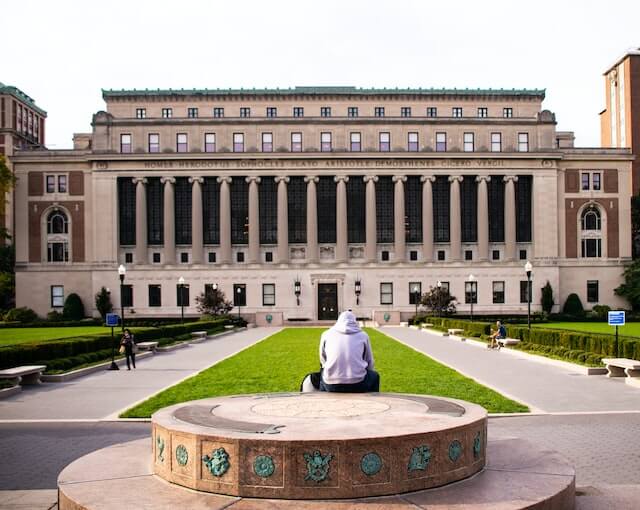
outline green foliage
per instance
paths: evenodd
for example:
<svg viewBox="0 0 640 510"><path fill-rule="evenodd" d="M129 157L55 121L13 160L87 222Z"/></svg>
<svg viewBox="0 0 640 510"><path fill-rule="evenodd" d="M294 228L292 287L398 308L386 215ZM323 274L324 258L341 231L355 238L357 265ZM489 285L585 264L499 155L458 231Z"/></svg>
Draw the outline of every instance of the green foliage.
<svg viewBox="0 0 640 510"><path fill-rule="evenodd" d="M63 314L55 310L51 311L47 314L47 321L54 322L58 323L63 321L64 319Z"/></svg>
<svg viewBox="0 0 640 510"><path fill-rule="evenodd" d="M563 313L571 316L580 317L584 315L584 309L580 299L578 295L572 292L567 298L563 308Z"/></svg>
<svg viewBox="0 0 640 510"><path fill-rule="evenodd" d="M634 259L640 259L640 195L637 195L631 198L631 215L632 237L632 251Z"/></svg>
<svg viewBox="0 0 640 510"><path fill-rule="evenodd" d="M532 343L521 343L513 346L513 348L527 352L555 359L565 360L576 363L588 366L602 366L601 360L603 356L580 350L574 350L559 346L540 345Z"/></svg>
<svg viewBox="0 0 640 510"><path fill-rule="evenodd" d="M640 310L640 258L638 258L625 268L623 275L625 282L615 289L615 294L624 298L629 302L635 312Z"/></svg>
<svg viewBox="0 0 640 510"><path fill-rule="evenodd" d="M491 323L485 322L472 322L467 320L435 317L424 317L423 322L431 323L437 328L446 332L449 329L460 329L464 330L464 335L469 336L479 337L490 334L491 330Z"/></svg>
<svg viewBox="0 0 640 510"><path fill-rule="evenodd" d="M12 308L15 304L15 278L13 273L2 272L0 275L0 310Z"/></svg>
<svg viewBox="0 0 640 510"><path fill-rule="evenodd" d="M225 300L225 294L218 288L212 289L209 291L201 294L195 298L196 300L198 312L215 317L227 314L233 308L233 304L229 301Z"/></svg>
<svg viewBox="0 0 640 510"><path fill-rule="evenodd" d="M443 287L439 287L430 287L428 292L424 293L421 297L420 304L426 308L427 310L440 316L454 314L456 311L455 301L456 303L456 297L451 295L447 289Z"/></svg>
<svg viewBox="0 0 640 510"><path fill-rule="evenodd" d="M543 311L547 313L547 314L551 313L553 307L555 303L554 300L552 287L548 279L546 283L542 289L541 296L541 304Z"/></svg>
<svg viewBox="0 0 640 510"><path fill-rule="evenodd" d="M106 314L113 312L113 306L111 300L110 294L103 285L100 290L95 296L95 305L102 318L103 322L106 320Z"/></svg>
<svg viewBox="0 0 640 510"><path fill-rule="evenodd" d="M63 310L63 317L67 320L80 320L85 317L84 306L82 302L80 297L75 293L70 293L65 300Z"/></svg>
<svg viewBox="0 0 640 510"><path fill-rule="evenodd" d="M31 309L27 307L21 307L9 310L4 316L4 320L8 322L14 322L28 323L35 322L38 318L37 314Z"/></svg>
<svg viewBox="0 0 640 510"><path fill-rule="evenodd" d="M607 305L595 305L592 309L591 314L596 317L600 319L607 319L608 317L608 313L611 309L612 308Z"/></svg>

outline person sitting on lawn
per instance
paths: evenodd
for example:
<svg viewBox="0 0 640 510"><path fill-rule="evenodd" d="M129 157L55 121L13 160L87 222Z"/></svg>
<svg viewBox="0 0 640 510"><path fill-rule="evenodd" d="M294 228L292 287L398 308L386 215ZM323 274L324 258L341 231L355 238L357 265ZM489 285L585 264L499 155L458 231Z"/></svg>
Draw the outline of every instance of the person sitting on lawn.
<svg viewBox="0 0 640 510"><path fill-rule="evenodd" d="M502 325L500 321L496 322L497 329L492 331L492 333L489 338L490 338L490 342L487 348L498 348L498 351L501 347L501 343L500 345L499 340L504 340L506 337L506 328Z"/></svg>
<svg viewBox="0 0 640 510"><path fill-rule="evenodd" d="M321 367L320 391L349 393L368 392L379 392L380 375L374 370L374 359L368 335L359 327L355 315L350 311L345 311L340 314L335 325L322 334L319 348Z"/></svg>

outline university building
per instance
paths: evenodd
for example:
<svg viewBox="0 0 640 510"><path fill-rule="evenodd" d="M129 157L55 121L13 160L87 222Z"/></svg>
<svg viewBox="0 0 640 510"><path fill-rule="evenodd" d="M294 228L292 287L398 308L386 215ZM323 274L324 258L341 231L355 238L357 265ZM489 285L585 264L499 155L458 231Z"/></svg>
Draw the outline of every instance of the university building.
<svg viewBox="0 0 640 510"><path fill-rule="evenodd" d="M625 305L612 291L621 283L622 266L631 256L630 211L633 160L628 148L574 148L572 132L557 132L554 113L542 109L544 90L368 89L349 87L298 87L289 89L189 90L103 90L106 110L94 114L92 133L74 135L74 150L23 151L12 157L18 180L16 199L17 306L32 306L41 315L60 307L68 293L77 292L90 310L95 293L103 286L111 289L114 305L120 306L117 266L127 267L123 299L127 315L164 315L197 314L195 297L216 287L237 305L234 311L259 324L332 320L340 310L352 308L357 316L395 323L414 314L418 296L439 283L457 297L459 312L479 314L526 313L528 297L525 262L532 262L532 311L540 310L541 286L550 281L558 310L572 291L578 294L587 309L596 304Z"/></svg>

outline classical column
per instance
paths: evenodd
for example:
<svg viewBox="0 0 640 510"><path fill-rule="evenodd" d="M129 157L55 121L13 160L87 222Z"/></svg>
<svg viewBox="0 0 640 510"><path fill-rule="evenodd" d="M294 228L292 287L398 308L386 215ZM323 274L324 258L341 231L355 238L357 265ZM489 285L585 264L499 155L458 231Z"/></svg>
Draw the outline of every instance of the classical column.
<svg viewBox="0 0 640 510"><path fill-rule="evenodd" d="M277 193L277 255L278 263L285 264L289 262L288 227L288 207L287 184L289 181L289 177L283 176L277 176L274 181L278 184Z"/></svg>
<svg viewBox="0 0 640 510"><path fill-rule="evenodd" d="M365 254L365 258L367 262L375 262L377 259L377 239L376 216L376 201L375 184L378 180L378 177L373 175L368 175L363 178L366 185L366 214L365 231L366 235Z"/></svg>
<svg viewBox="0 0 640 510"><path fill-rule="evenodd" d="M394 262L404 262L406 259L406 247L405 204L404 182L407 180L407 176L393 176L392 179L395 183L394 190Z"/></svg>
<svg viewBox="0 0 640 510"><path fill-rule="evenodd" d="M201 177L192 177L188 179L192 186L192 264L201 264L203 261L204 252L203 235L203 220L202 197L202 189L201 185L205 180Z"/></svg>
<svg viewBox="0 0 640 510"><path fill-rule="evenodd" d="M435 176L421 176L421 182L423 183L422 192L422 227L423 241L422 258L424 262L432 262L433 260L434 245L433 226L433 200L432 183L436 180Z"/></svg>
<svg viewBox="0 0 640 510"><path fill-rule="evenodd" d="M231 243L231 215L230 192L229 186L232 180L231 177L218 177L217 181L220 185L220 225L219 229L220 257L220 262L227 264L231 263L232 256Z"/></svg>
<svg viewBox="0 0 640 510"><path fill-rule="evenodd" d="M489 260L489 241L488 192L488 187L487 183L491 180L490 176L483 175L475 177L478 184L477 199L477 231L478 253L478 257L480 261L485 261Z"/></svg>
<svg viewBox="0 0 640 510"><path fill-rule="evenodd" d="M515 187L515 182L517 182L518 178L517 176L505 176L503 179L505 183L504 222L505 254L505 259L511 261L516 259L516 210Z"/></svg>
<svg viewBox="0 0 640 510"><path fill-rule="evenodd" d="M451 184L450 187L450 257L452 261L457 261L461 260L461 218L460 183L464 177L458 176L450 176L449 180Z"/></svg>
<svg viewBox="0 0 640 510"><path fill-rule="evenodd" d="M161 181L164 185L164 200L163 223L164 253L164 264L175 264L176 260L175 229L175 198L174 191L175 177L162 177Z"/></svg>
<svg viewBox="0 0 640 510"><path fill-rule="evenodd" d="M347 262L348 258L348 238L347 215L347 204L346 183L349 179L349 176L335 176L333 180L337 183L336 194L336 239L335 262Z"/></svg>
<svg viewBox="0 0 640 510"><path fill-rule="evenodd" d="M260 245L259 212L259 198L258 185L261 179L256 176L250 176L245 179L249 185L248 196L248 262L253 264L260 262Z"/></svg>
<svg viewBox="0 0 640 510"><path fill-rule="evenodd" d="M137 177L132 180L136 185L136 237L135 264L144 264L148 263L147 245L148 241L147 226L147 211L146 188L147 179L143 177Z"/></svg>
<svg viewBox="0 0 640 510"><path fill-rule="evenodd" d="M319 180L318 176L307 176L304 179L307 184L307 219L306 223L307 231L307 247L306 258L308 263L316 263L319 259L318 239L317 220L317 196L316 185Z"/></svg>

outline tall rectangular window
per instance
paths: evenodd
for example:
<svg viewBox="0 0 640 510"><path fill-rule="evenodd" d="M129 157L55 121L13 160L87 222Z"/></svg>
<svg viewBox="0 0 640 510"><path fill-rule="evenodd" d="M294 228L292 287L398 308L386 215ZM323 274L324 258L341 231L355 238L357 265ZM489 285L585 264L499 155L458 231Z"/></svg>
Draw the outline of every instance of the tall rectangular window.
<svg viewBox="0 0 640 510"><path fill-rule="evenodd" d="M513 109L510 107L505 107L507 108L503 108L503 117L506 118L512 118L513 116Z"/></svg>
<svg viewBox="0 0 640 510"><path fill-rule="evenodd" d="M244 134L242 133L234 133L233 136L233 152L244 152Z"/></svg>
<svg viewBox="0 0 640 510"><path fill-rule="evenodd" d="M583 258L588 257L590 258L593 257L597 258L602 256L601 253L601 238L588 238L582 239L581 246L581 255Z"/></svg>
<svg viewBox="0 0 640 510"><path fill-rule="evenodd" d="M161 285L153 284L148 285L148 303L149 307L162 307L161 296Z"/></svg>
<svg viewBox="0 0 640 510"><path fill-rule="evenodd" d="M501 133L491 133L491 152L501 152L502 145L501 142Z"/></svg>
<svg viewBox="0 0 640 510"><path fill-rule="evenodd" d="M429 117L437 117L437 107L427 107L426 110L426 116Z"/></svg>
<svg viewBox="0 0 640 510"><path fill-rule="evenodd" d="M326 107L321 107L320 110L321 117L331 117L331 107L327 107L325 106Z"/></svg>
<svg viewBox="0 0 640 510"><path fill-rule="evenodd" d="M54 285L50 289L51 295L50 293L51 299L51 307L56 308L60 308L64 306L64 286Z"/></svg>
<svg viewBox="0 0 640 510"><path fill-rule="evenodd" d="M464 133L464 152L474 152L474 133L471 133L468 132Z"/></svg>
<svg viewBox="0 0 640 510"><path fill-rule="evenodd" d="M172 118L172 108L162 108L162 118Z"/></svg>
<svg viewBox="0 0 640 510"><path fill-rule="evenodd" d="M408 135L408 143L407 150L411 152L416 152L419 150L418 139L418 133L416 132L409 132Z"/></svg>
<svg viewBox="0 0 640 510"><path fill-rule="evenodd" d="M150 133L148 136L148 152L151 153L159 153L160 151L160 135L157 133Z"/></svg>
<svg viewBox="0 0 640 510"><path fill-rule="evenodd" d="M329 132L322 132L321 135L321 152L331 152L332 150L332 134Z"/></svg>
<svg viewBox="0 0 640 510"><path fill-rule="evenodd" d="M122 307L134 307L133 286L129 284L121 285L121 301Z"/></svg>
<svg viewBox="0 0 640 510"><path fill-rule="evenodd" d="M47 175L46 178L46 192L49 193L55 193L56 187L56 176L54 175Z"/></svg>
<svg viewBox="0 0 640 510"><path fill-rule="evenodd" d="M291 151L294 152L301 152L302 150L302 133L298 132L295 132L291 133Z"/></svg>
<svg viewBox="0 0 640 510"><path fill-rule="evenodd" d="M601 189L601 174L599 173L593 173L592 176L592 189L595 191L600 191Z"/></svg>
<svg viewBox="0 0 640 510"><path fill-rule="evenodd" d="M250 116L250 108L248 107L241 107L240 110L240 117L243 118L249 118Z"/></svg>
<svg viewBox="0 0 640 510"><path fill-rule="evenodd" d="M590 188L590 174L588 173L582 173L581 176L581 189L584 191L588 191Z"/></svg>
<svg viewBox="0 0 640 510"><path fill-rule="evenodd" d="M293 116L296 117L303 117L304 115L304 108L302 107L294 107L293 110Z"/></svg>
<svg viewBox="0 0 640 510"><path fill-rule="evenodd" d="M214 107L213 110L213 117L216 118L223 118L224 116L224 108L222 107Z"/></svg>
<svg viewBox="0 0 640 510"><path fill-rule="evenodd" d="M146 109L144 108L136 108L136 118L141 119L146 118Z"/></svg>
<svg viewBox="0 0 640 510"><path fill-rule="evenodd" d="M189 307L189 284L182 284L184 285L176 284L176 295L177 297L176 302L177 306L183 307Z"/></svg>
<svg viewBox="0 0 640 510"><path fill-rule="evenodd" d="M205 133L204 146L205 152L210 153L216 152L216 137L215 133Z"/></svg>
<svg viewBox="0 0 640 510"><path fill-rule="evenodd" d="M348 107L348 117L358 117L358 107Z"/></svg>
<svg viewBox="0 0 640 510"><path fill-rule="evenodd" d="M123 153L131 153L132 151L132 138L131 134L121 134L120 137L120 152Z"/></svg>
<svg viewBox="0 0 640 510"><path fill-rule="evenodd" d="M446 133L444 132L437 132L436 135L436 152L446 152L447 150L447 146Z"/></svg>
<svg viewBox="0 0 640 510"><path fill-rule="evenodd" d="M469 304L474 303L472 304L477 304L477 281L465 281L465 303Z"/></svg>
<svg viewBox="0 0 640 510"><path fill-rule="evenodd" d="M194 107L189 107L187 110L187 117L190 118L197 118L198 116L198 108Z"/></svg>
<svg viewBox="0 0 640 510"><path fill-rule="evenodd" d="M518 133L518 151L521 152L528 152L529 148L529 140L528 133Z"/></svg>
<svg viewBox="0 0 640 510"><path fill-rule="evenodd" d="M275 297L275 284L271 283L267 284L262 284L262 302L263 306L275 306L276 302Z"/></svg>
<svg viewBox="0 0 640 510"><path fill-rule="evenodd" d="M383 107L375 107L374 110L374 116L377 117L384 117L385 115L385 108Z"/></svg>
<svg viewBox="0 0 640 510"><path fill-rule="evenodd" d="M277 108L275 107L267 107L266 110L266 116L270 118L278 117L277 116Z"/></svg>
<svg viewBox="0 0 640 510"><path fill-rule="evenodd" d="M389 282L380 283L380 305L393 305L393 283Z"/></svg>
<svg viewBox="0 0 640 510"><path fill-rule="evenodd" d="M599 281L595 280L587 281L587 302L592 303L597 303L599 300Z"/></svg>
<svg viewBox="0 0 640 510"><path fill-rule="evenodd" d="M505 304L505 281L492 281L492 286L493 304Z"/></svg>
<svg viewBox="0 0 640 510"><path fill-rule="evenodd" d="M488 117L488 108L486 107L479 107L477 110L477 117L480 118L484 118Z"/></svg>
<svg viewBox="0 0 640 510"><path fill-rule="evenodd" d="M262 133L262 152L273 152L273 134L271 133Z"/></svg>
<svg viewBox="0 0 640 510"><path fill-rule="evenodd" d="M453 107L452 110L452 117L458 118L463 116L463 112L462 107Z"/></svg>
<svg viewBox="0 0 640 510"><path fill-rule="evenodd" d="M411 107L401 107L401 117L411 117Z"/></svg>
<svg viewBox="0 0 640 510"><path fill-rule="evenodd" d="M350 133L350 151L354 152L358 152L361 151L361 133L357 132L354 132Z"/></svg>
<svg viewBox="0 0 640 510"><path fill-rule="evenodd" d="M62 174L64 175L58 175L58 192L61 193L66 193L67 191L67 175Z"/></svg>
<svg viewBox="0 0 640 510"><path fill-rule="evenodd" d="M528 281L522 280L520 283L520 303L528 303L528 297L531 302L533 302L532 298L532 294L533 282L530 286ZM529 291L527 294L527 290Z"/></svg>
<svg viewBox="0 0 640 510"><path fill-rule="evenodd" d="M176 139L176 151L180 153L186 153L188 150L188 137L186 133L178 133Z"/></svg>
<svg viewBox="0 0 640 510"><path fill-rule="evenodd" d="M379 133L379 151L382 152L389 152L390 150L390 133L388 132L383 132Z"/></svg>

